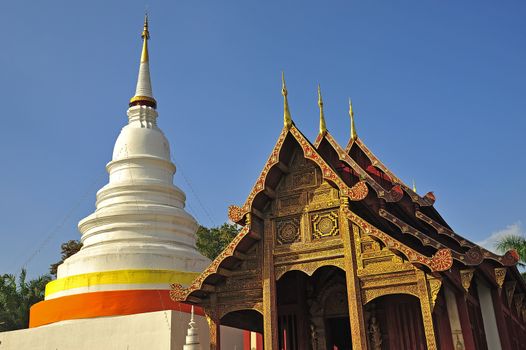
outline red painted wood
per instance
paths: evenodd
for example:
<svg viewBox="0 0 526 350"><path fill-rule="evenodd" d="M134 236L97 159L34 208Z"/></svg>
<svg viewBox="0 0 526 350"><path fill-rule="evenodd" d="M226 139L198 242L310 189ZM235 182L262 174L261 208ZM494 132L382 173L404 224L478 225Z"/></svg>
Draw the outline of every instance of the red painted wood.
<svg viewBox="0 0 526 350"><path fill-rule="evenodd" d="M467 350L477 350L475 346L475 342L473 337L467 304L463 294L459 293L456 293L457 309L458 307L459 317L461 325L465 348Z"/></svg>
<svg viewBox="0 0 526 350"><path fill-rule="evenodd" d="M263 335L259 333L257 333L256 336L256 350L262 350L264 349L263 344Z"/></svg>
<svg viewBox="0 0 526 350"><path fill-rule="evenodd" d="M448 312L443 291L438 295L433 311L434 321L436 330L437 344L440 350L455 350L452 335Z"/></svg>
<svg viewBox="0 0 526 350"><path fill-rule="evenodd" d="M243 333L243 350L251 350L251 333L250 331L244 330Z"/></svg>
<svg viewBox="0 0 526 350"><path fill-rule="evenodd" d="M414 297L406 295L396 295L379 298L375 302L375 312L379 321L383 336L385 349L393 350L424 350L427 348L419 300Z"/></svg>

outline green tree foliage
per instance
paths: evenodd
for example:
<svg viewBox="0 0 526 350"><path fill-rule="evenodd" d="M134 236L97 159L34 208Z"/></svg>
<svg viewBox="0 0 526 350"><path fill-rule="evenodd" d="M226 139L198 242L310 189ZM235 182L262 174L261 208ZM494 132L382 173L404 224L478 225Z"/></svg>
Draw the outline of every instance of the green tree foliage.
<svg viewBox="0 0 526 350"><path fill-rule="evenodd" d="M32 305L44 299L45 286L52 278L48 275L44 275L26 282L26 270L23 268L18 278L18 285L16 276L9 274L0 275L0 331L6 331L27 328L29 324L29 310Z"/></svg>
<svg viewBox="0 0 526 350"><path fill-rule="evenodd" d="M216 258L222 251L232 240L239 232L238 226L227 223L225 223L218 227L209 228L202 226L200 226L196 234L197 235L196 246L200 253L212 260Z"/></svg>
<svg viewBox="0 0 526 350"><path fill-rule="evenodd" d="M526 237L519 235L509 235L502 238L495 243L497 250L503 253L511 249L515 249L519 256L520 260L518 264L523 268L526 267ZM521 274L524 279L526 279L526 272L522 272Z"/></svg>
<svg viewBox="0 0 526 350"><path fill-rule="evenodd" d="M64 262L64 260L68 258L79 251L82 247L82 243L78 240L69 240L61 245L61 260L58 262L54 263L50 265L50 274L56 277L57 273L58 266Z"/></svg>
<svg viewBox="0 0 526 350"><path fill-rule="evenodd" d="M496 242L496 247L501 253L505 253L507 251L511 249L515 249L519 255L521 264L523 267L526 262L526 237L519 235L509 235L502 238Z"/></svg>

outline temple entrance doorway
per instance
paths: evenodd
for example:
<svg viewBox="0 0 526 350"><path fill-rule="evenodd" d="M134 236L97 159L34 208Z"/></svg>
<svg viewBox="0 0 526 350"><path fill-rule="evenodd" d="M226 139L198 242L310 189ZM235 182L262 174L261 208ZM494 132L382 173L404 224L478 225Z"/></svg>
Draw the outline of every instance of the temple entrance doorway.
<svg viewBox="0 0 526 350"><path fill-rule="evenodd" d="M333 349L348 350L352 349L350 327L350 322L349 317L334 317L325 319L326 325L326 334L328 349Z"/></svg>
<svg viewBox="0 0 526 350"><path fill-rule="evenodd" d="M284 274L277 282L278 333L279 343L279 350L352 350L350 325L348 309L346 284L344 271L337 267L326 266L316 270L312 276L299 271L290 271Z"/></svg>
<svg viewBox="0 0 526 350"><path fill-rule="evenodd" d="M420 301L417 297L406 294L395 294L393 295L388 295L377 298L365 305L365 317L369 343L369 349L376 350L423 350L427 349L426 340L423 324Z"/></svg>

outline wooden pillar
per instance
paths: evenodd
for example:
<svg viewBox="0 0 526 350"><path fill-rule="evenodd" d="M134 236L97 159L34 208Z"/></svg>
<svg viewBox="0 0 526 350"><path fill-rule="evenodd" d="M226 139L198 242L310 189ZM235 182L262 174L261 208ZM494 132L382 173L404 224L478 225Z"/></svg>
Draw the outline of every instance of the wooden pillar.
<svg viewBox="0 0 526 350"><path fill-rule="evenodd" d="M365 325L361 292L360 283L357 273L356 264L356 256L354 246L353 229L348 220L344 212L344 208L348 205L347 198L342 199L339 218L340 234L342 238L344 249L344 263L346 278L347 295L348 299L349 316L353 350L367 350L367 335Z"/></svg>
<svg viewBox="0 0 526 350"><path fill-rule="evenodd" d="M466 299L464 293L456 293L456 299L458 310L464 341L465 349L476 349L472 331L468 308Z"/></svg>
<svg viewBox="0 0 526 350"><path fill-rule="evenodd" d="M265 349L278 349L278 321L277 298L276 281L274 269L273 249L274 243L274 235L272 223L269 219L265 219L264 223L263 254L263 280L262 284L263 302L263 315L264 345Z"/></svg>
<svg viewBox="0 0 526 350"><path fill-rule="evenodd" d="M220 320L216 317L217 313L213 313L216 315L209 315L207 312L206 317L208 323L210 338L210 350L220 350Z"/></svg>
<svg viewBox="0 0 526 350"><path fill-rule="evenodd" d="M429 350L436 350L437 348L432 315L433 309L432 303L431 296L427 282L426 276L424 272L420 270L416 270L417 282L418 289L423 322L424 326L424 330L426 338L427 348Z"/></svg>

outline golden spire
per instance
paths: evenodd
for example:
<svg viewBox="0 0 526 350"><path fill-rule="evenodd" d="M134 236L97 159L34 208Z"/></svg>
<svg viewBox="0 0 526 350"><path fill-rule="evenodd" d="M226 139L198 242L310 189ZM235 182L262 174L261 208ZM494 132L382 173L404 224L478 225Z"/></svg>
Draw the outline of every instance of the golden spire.
<svg viewBox="0 0 526 350"><path fill-rule="evenodd" d="M284 72L282 72L282 94L284 98L284 125L287 129L291 129L290 128L293 124L289 109L287 96L288 92L287 92L285 80L284 76Z"/></svg>
<svg viewBox="0 0 526 350"><path fill-rule="evenodd" d="M355 141L358 138L355 125L353 108L352 107L352 102L350 98L349 99L349 114L351 121L351 140Z"/></svg>
<svg viewBox="0 0 526 350"><path fill-rule="evenodd" d="M412 188L413 192L417 193L417 189L415 180L413 178L413 187Z"/></svg>
<svg viewBox="0 0 526 350"><path fill-rule="evenodd" d="M149 65L148 42L150 37L148 27L148 15L146 12L144 21L143 30L141 34L143 41L139 70L135 95L130 100L129 105L130 107L138 105L156 108L157 103L153 96L150 74Z"/></svg>
<svg viewBox="0 0 526 350"><path fill-rule="evenodd" d="M320 85L318 83L318 104L320 111L319 130L319 134L323 134L327 132L326 124L324 116L323 106L323 102L322 98Z"/></svg>
<svg viewBox="0 0 526 350"><path fill-rule="evenodd" d="M149 62L148 48L147 41L148 41L150 37L148 27L148 13L145 13L145 15L143 29L141 36L143 39L143 46L141 56L141 63L148 62Z"/></svg>

